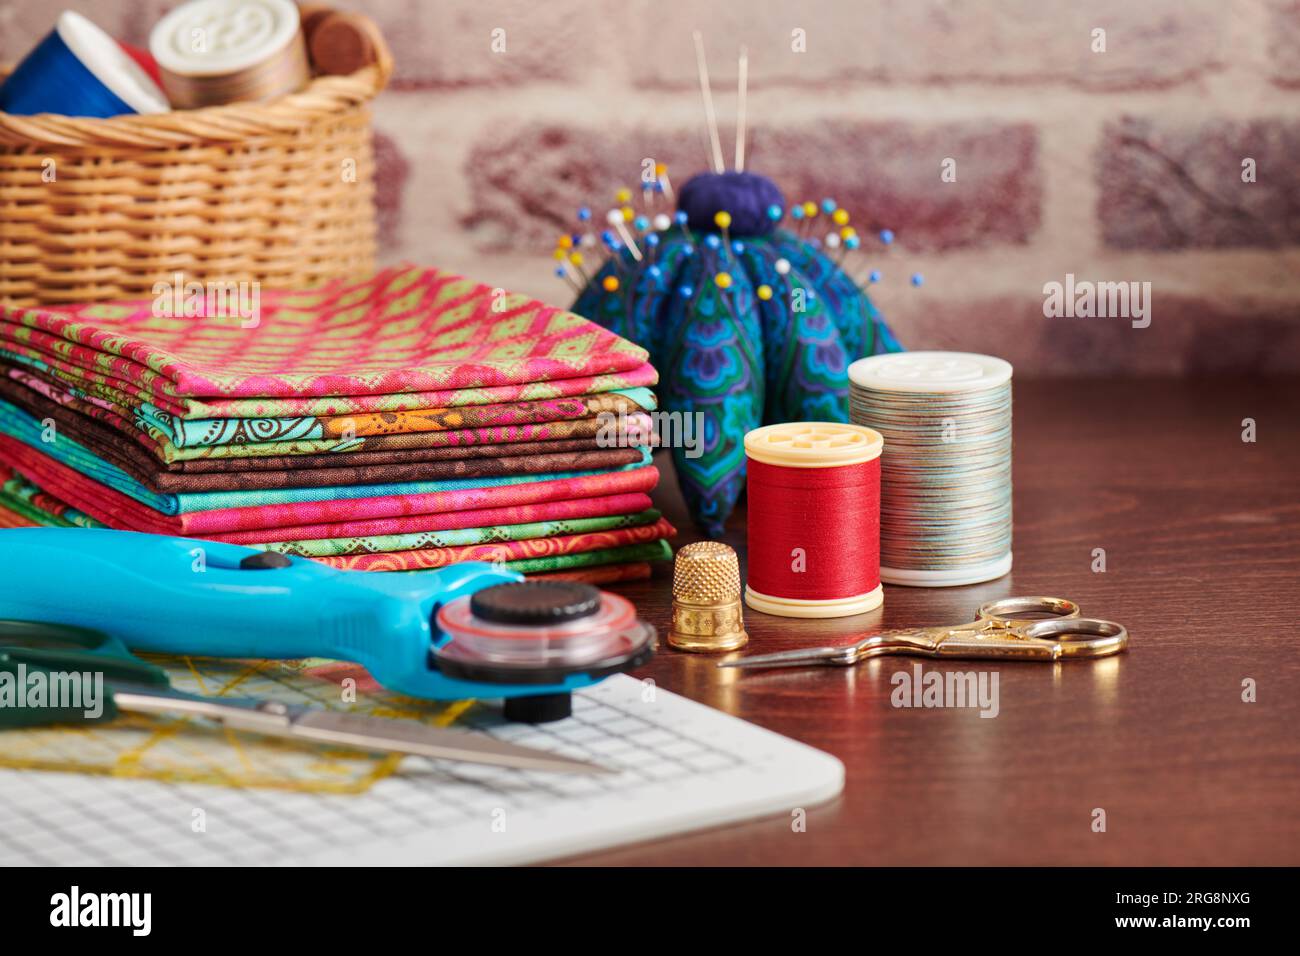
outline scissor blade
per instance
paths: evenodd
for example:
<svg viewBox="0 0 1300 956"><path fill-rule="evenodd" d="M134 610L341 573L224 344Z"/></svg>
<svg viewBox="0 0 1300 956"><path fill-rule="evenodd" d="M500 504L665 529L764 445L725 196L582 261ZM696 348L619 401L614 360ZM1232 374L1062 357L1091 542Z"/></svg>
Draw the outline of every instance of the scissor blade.
<svg viewBox="0 0 1300 956"><path fill-rule="evenodd" d="M761 655L752 655L728 661L718 662L717 668L771 668L797 666L837 664L850 663L846 656L853 652L852 645L843 647L829 647L807 648Z"/></svg>
<svg viewBox="0 0 1300 956"><path fill-rule="evenodd" d="M244 698L211 698L174 691L139 690L114 686L113 699L120 710L148 713L177 713L219 721L228 727L268 735L335 744L370 751L389 751L433 758L534 770L590 774L617 773L610 768L501 741L486 735L435 727L413 721L295 706Z"/></svg>
<svg viewBox="0 0 1300 956"><path fill-rule="evenodd" d="M617 771L599 765L501 741L487 735L430 726L418 722L320 710L310 710L294 717L291 726L292 736L320 742L340 744L363 749L392 751L433 758L522 769L590 774L609 774Z"/></svg>

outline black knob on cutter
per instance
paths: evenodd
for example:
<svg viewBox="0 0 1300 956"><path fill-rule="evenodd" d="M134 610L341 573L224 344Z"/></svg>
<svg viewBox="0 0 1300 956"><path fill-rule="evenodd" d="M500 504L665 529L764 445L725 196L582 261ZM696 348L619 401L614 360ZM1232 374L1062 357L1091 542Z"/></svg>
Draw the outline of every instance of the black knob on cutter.
<svg viewBox="0 0 1300 956"><path fill-rule="evenodd" d="M569 693L508 697L504 702L503 713L505 718L510 721L537 724L564 719L572 715L572 699Z"/></svg>
<svg viewBox="0 0 1300 956"><path fill-rule="evenodd" d="M583 674L590 681L639 666L654 653L654 629L643 622L630 620L611 610L610 616L620 619L619 631L601 634L602 609L608 599L631 611L627 600L603 595L597 588L576 582L526 581L491 586L473 593L465 605L458 599L436 611L434 625L450 639L432 648L432 664L452 678L476 682L543 685L564 683L572 674ZM506 720L538 724L561 720L573 714L570 692L544 693L507 697L503 703ZM509 659L528 649L530 629L554 651L563 651L564 642L576 642L578 659L567 660L557 652L552 659ZM588 625L563 626L589 618L593 619Z"/></svg>
<svg viewBox="0 0 1300 956"><path fill-rule="evenodd" d="M599 590L590 585L574 582L526 581L496 585L475 592L471 597L470 608L472 614L481 620L495 623L533 626L559 624L593 615L599 610L601 598Z"/></svg>
<svg viewBox="0 0 1300 956"><path fill-rule="evenodd" d="M596 614L600 606L600 592L592 586L574 582L527 581L497 585L476 592L471 596L470 611L479 620L526 627L562 624ZM568 718L572 712L571 694L566 693L510 697L504 701L504 715L507 720L528 723L544 723Z"/></svg>

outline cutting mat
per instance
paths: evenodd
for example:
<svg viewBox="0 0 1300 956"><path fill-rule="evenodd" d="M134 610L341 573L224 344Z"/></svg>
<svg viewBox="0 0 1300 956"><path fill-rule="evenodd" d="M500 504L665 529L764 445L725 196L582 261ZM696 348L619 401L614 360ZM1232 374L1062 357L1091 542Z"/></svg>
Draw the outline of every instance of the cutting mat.
<svg viewBox="0 0 1300 956"><path fill-rule="evenodd" d="M479 864L531 862L769 814L788 814L833 798L843 787L843 765L833 757L633 678L618 675L575 694L572 718L538 726L505 723L493 704L421 705L398 699L402 707L429 708L419 716L618 768L618 775L587 777L483 767L412 757L389 761L307 751L307 756L242 735L232 742L216 731L203 740L180 728L142 749L137 767L157 766L172 777L134 773L116 748L102 761L120 771L67 773L48 770L0 770L0 865L44 864L207 865L240 864ZM255 668L231 666L227 690L301 703L303 694L320 694L338 706L338 686L298 668ZM175 777L177 771L201 766L222 771L220 779ZM272 772L287 768L300 779L290 787L270 788ZM394 704L382 695L362 695L362 707L383 709ZM214 661L195 667L190 681L214 679ZM95 747L68 739L63 746L84 760ZM121 728L124 735L141 734L141 728ZM199 689L176 675L177 686Z"/></svg>

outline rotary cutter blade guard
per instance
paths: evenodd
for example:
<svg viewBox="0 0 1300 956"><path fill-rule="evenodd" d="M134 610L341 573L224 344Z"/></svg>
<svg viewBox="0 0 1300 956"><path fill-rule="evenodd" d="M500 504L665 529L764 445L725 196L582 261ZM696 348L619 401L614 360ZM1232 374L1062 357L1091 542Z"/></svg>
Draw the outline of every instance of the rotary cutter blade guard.
<svg viewBox="0 0 1300 956"><path fill-rule="evenodd" d="M436 668L449 677L486 684L562 685L576 676L588 683L640 665L652 655L655 643L655 628L637 618L634 606L626 599L580 583L535 581L496 585L444 604L434 618L438 634L432 654ZM571 713L571 699L568 690L510 697L505 701L506 718L530 722L559 719Z"/></svg>
<svg viewBox="0 0 1300 956"><path fill-rule="evenodd" d="M0 538L0 618L67 624L109 631L134 650L193 656L278 659L322 657L359 663L387 690L425 699L504 698L509 719L540 721L568 716L570 693L618 671L638 666L654 652L654 629L638 621L628 601L581 584L522 582L519 573L472 561L432 571L397 573L342 571L311 560L217 542L103 529L7 529Z"/></svg>

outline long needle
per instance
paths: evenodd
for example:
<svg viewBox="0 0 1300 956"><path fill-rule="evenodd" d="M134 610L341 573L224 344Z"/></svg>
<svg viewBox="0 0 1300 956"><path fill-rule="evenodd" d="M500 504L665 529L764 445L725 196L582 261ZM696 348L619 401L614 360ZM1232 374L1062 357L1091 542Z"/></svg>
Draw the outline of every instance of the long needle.
<svg viewBox="0 0 1300 956"><path fill-rule="evenodd" d="M708 75L702 36L698 30L693 33L699 78L711 143L714 169L719 174L724 172L724 163L717 123Z"/></svg>
<svg viewBox="0 0 1300 956"><path fill-rule="evenodd" d="M746 103L748 60L747 49L742 46L739 54L738 71L738 102L737 127L735 153L735 168L737 172L743 172L745 155L746 113Z"/></svg>

